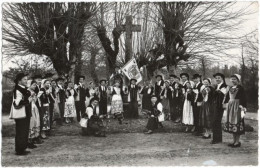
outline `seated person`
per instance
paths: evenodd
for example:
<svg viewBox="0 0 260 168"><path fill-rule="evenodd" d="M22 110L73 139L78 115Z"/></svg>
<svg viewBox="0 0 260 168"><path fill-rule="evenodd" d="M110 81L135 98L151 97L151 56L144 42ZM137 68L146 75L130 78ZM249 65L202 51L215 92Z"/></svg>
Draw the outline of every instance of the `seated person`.
<svg viewBox="0 0 260 168"><path fill-rule="evenodd" d="M158 115L159 117L162 113L163 108L162 104L158 101L158 99L156 95L153 95L151 98L152 105L151 112L150 110L148 114L149 116L148 122L146 128L149 130L145 133L149 134L153 133L154 130L158 128L159 121L158 120Z"/></svg>
<svg viewBox="0 0 260 168"><path fill-rule="evenodd" d="M98 103L98 99L96 98L92 98L90 101L90 103L86 110L86 114L81 117L86 118L88 119L87 123L87 127L86 128L82 127L82 135L93 135L99 137L106 137L105 132L105 127L104 127L102 119L98 116L96 112L96 108Z"/></svg>

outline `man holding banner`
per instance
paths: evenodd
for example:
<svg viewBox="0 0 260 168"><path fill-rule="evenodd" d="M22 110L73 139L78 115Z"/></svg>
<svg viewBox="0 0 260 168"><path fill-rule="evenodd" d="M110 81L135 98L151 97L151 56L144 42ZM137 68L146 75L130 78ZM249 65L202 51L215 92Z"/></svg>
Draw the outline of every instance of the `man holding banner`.
<svg viewBox="0 0 260 168"><path fill-rule="evenodd" d="M126 76L127 76L130 81L130 84L128 88L128 99L129 105L128 110L131 115L129 116L132 118L137 118L138 116L138 101L140 100L139 93L139 89L137 85L141 80L142 82L142 77L136 62L135 58L132 58L122 69L122 70Z"/></svg>

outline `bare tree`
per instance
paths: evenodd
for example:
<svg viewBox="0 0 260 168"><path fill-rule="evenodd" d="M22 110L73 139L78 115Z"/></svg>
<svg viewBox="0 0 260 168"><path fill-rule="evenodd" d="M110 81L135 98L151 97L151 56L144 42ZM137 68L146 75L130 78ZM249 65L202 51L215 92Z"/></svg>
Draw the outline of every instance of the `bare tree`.
<svg viewBox="0 0 260 168"><path fill-rule="evenodd" d="M4 46L6 55L10 53L23 56L31 53L41 55L45 55L49 57L55 69L59 75L68 76L74 81L74 77L75 69L80 69L82 53L82 40L85 26L89 23L92 17L96 12L98 8L98 3L86 3L80 2L82 3L5 3L3 9L3 38L5 41Z"/></svg>

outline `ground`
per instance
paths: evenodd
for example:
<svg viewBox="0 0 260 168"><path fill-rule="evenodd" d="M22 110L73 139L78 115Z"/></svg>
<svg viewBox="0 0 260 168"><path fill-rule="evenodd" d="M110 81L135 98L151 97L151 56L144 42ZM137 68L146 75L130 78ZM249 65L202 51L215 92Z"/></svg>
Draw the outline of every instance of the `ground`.
<svg viewBox="0 0 260 168"><path fill-rule="evenodd" d="M179 124L175 124L170 121L164 121L165 128L159 130L155 134L147 135L142 133L146 124L147 119L143 118L136 120L126 120L127 124L120 125L114 120L107 124L108 133L106 138L92 137L84 137L80 135L80 126L76 123L69 125L57 126L52 132L51 136L35 149L31 150L31 154L27 156L18 156L14 155L14 127L13 122L7 119L5 115L2 120L3 125L2 130L2 166L178 166L187 165L191 166L214 165L234 166L237 165L258 165L258 124L257 120L248 119L245 121L255 128L253 132L247 132L241 138L242 146L239 148L231 148L226 146L232 140L232 135L227 133L222 134L224 142L221 144L211 145L209 140L202 139L201 137L196 137L188 133L182 133L184 128Z"/></svg>

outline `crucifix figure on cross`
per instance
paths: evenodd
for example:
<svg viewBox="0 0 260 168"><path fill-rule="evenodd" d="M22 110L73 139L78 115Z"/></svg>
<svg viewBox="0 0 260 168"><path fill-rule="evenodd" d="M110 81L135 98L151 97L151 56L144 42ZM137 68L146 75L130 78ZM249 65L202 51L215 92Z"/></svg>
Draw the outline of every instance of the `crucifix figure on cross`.
<svg viewBox="0 0 260 168"><path fill-rule="evenodd" d="M126 33L125 40L125 61L127 62L131 59L132 55L132 32L141 32L141 25L136 25L132 24L132 16L128 15L130 16L126 16L126 21L125 25L122 25L123 31L127 32Z"/></svg>

